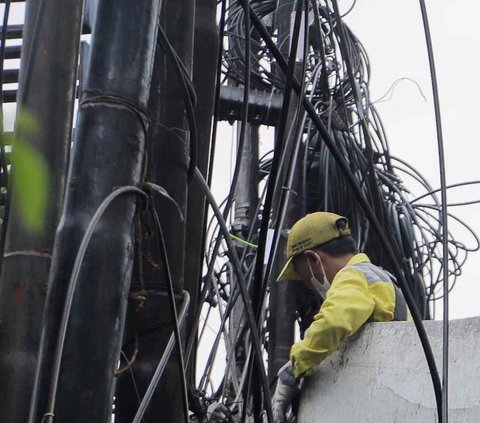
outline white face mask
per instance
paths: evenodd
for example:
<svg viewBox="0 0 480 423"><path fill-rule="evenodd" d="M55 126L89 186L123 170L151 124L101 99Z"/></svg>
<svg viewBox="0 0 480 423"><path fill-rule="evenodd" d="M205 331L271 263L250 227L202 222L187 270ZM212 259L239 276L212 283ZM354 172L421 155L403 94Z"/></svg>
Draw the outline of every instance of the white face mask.
<svg viewBox="0 0 480 423"><path fill-rule="evenodd" d="M307 261L308 265L311 275L310 281L316 292L323 300L326 298L326 294L328 290L330 287L330 282L329 282L324 269L322 261L320 259L320 264L322 268L323 276L323 282L320 282L315 276L312 269L309 258L307 256Z"/></svg>

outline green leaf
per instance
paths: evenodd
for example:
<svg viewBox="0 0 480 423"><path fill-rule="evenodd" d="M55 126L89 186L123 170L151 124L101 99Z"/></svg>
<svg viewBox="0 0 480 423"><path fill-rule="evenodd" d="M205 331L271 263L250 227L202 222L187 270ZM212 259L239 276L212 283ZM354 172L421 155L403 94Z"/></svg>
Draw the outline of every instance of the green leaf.
<svg viewBox="0 0 480 423"><path fill-rule="evenodd" d="M12 150L11 154L13 170L13 186L14 196L18 202L20 215L28 229L32 231L39 232L43 231L49 200L49 185L50 179L49 170L42 156L33 147L27 140L32 138L38 130L35 119L24 112L18 116L16 124L16 136L11 140Z"/></svg>

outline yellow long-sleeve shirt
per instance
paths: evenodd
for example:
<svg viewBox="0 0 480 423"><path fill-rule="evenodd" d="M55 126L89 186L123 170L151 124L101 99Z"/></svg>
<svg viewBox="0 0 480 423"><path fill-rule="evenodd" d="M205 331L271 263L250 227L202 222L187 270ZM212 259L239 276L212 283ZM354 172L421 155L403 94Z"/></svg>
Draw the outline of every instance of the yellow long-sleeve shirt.
<svg viewBox="0 0 480 423"><path fill-rule="evenodd" d="M325 300L306 333L304 339L292 346L290 356L297 377L311 372L312 367L319 364L340 346L344 339L358 331L367 321L381 322L395 320L406 320L408 312L402 295L392 280L392 276L383 269L372 264L366 254L361 253L353 256L346 266L336 274L327 293Z"/></svg>

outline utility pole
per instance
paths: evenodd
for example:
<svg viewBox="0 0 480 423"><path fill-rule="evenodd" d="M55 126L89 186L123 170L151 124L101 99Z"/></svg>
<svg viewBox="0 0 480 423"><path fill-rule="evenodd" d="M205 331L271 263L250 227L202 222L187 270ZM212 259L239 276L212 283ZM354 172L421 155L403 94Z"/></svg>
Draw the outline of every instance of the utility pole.
<svg viewBox="0 0 480 423"><path fill-rule="evenodd" d="M283 364L288 361L290 348L294 341L294 328L296 304L296 289L295 282L288 281L277 283L276 280L285 262L285 256L287 235L283 228L289 228L302 216L304 208L300 181L303 162L300 158L301 147L296 153L294 145L296 138L302 135L296 132L298 114L304 110L299 107L299 97L292 94L288 112L285 134L285 144L284 157L294 161L294 173L292 191L289 201L286 205L285 215L281 224L277 250L274 259L269 281L270 291L269 309L270 313L269 327L268 364L268 370L269 380L273 379ZM288 60L290 49L292 25L292 14L295 9L295 4L288 0L280 0L278 6L275 17L278 34L278 44L283 55ZM285 189L285 182L287 175L287 166L283 166L283 171L279 172L274 198L280 199ZM297 59L295 67L295 75L297 79L303 78L303 60L300 55L303 53L300 41L297 51ZM273 218L274 224L283 219L276 209L276 213Z"/></svg>
<svg viewBox="0 0 480 423"><path fill-rule="evenodd" d="M111 418L114 389L114 373L118 365L131 273L133 254L133 220L138 200L130 194L116 198L98 222L86 250L78 277L70 314L61 316L66 306L66 293L73 281L69 281L74 263L79 253L80 242L99 205L118 187L131 186L139 187L142 181L146 131L148 123L146 112L151 83L160 0L136 0L134 8L129 0L98 0L87 75L80 98L75 140L73 148L64 209L55 241L46 305L46 311L30 417L30 422L51 421L53 413L56 421L108 422ZM66 322L67 316L68 322L62 354L58 355L61 350L60 321ZM58 362L60 364L58 379L54 377Z"/></svg>
<svg viewBox="0 0 480 423"><path fill-rule="evenodd" d="M258 162L259 128L258 124L246 122L246 133L245 135L246 141L243 145L243 149L237 153L242 155L241 164L237 186L235 192L235 201L233 230L237 236L247 238L252 226L257 219L256 212L258 204ZM238 127L238 136L240 136L240 128Z"/></svg>
<svg viewBox="0 0 480 423"><path fill-rule="evenodd" d="M241 164L235 192L235 197L234 220L232 227L232 232L241 239L246 240L250 233L258 218L256 214L258 202L258 165L259 125L245 122L246 127L245 132L245 140L242 151L238 151L237 154L241 154ZM232 341L236 343L234 354L235 366L236 373L231 376L236 378L240 382L242 371L245 365L247 351L243 342L247 333L243 330L246 328L245 307L240 297L232 310L230 321L230 332ZM237 250L239 258L245 253L249 247L237 241ZM236 283L235 276L231 274L232 292L234 292ZM241 145L240 140L240 136L241 132L239 124L237 129L238 139L237 145ZM251 264L252 260L247 257L245 261L247 265Z"/></svg>
<svg viewBox="0 0 480 423"><path fill-rule="evenodd" d="M195 9L195 27L193 65L193 79L197 100L195 111L198 137L197 156L197 167L207 180L212 125L217 64L218 58L218 47L219 43L216 22L216 3L209 0L196 0ZM193 183L188 186L188 198L186 218L186 243L189 247L189 252L185 257L185 288L190 294L192 308L186 322L186 339L190 339L196 313L196 308L202 306L198 302L203 264L206 222L205 203L205 198L203 194ZM188 364L188 375L191 382L195 385L195 353L192 353L191 360Z"/></svg>
<svg viewBox="0 0 480 423"><path fill-rule="evenodd" d="M190 153L190 139L185 110L186 104L181 85L181 73L167 53L159 47L155 56L154 73L149 103L151 122L147 137L147 180L163 187L181 208L183 220L174 204L154 194L154 203L162 225L174 291L179 305L181 304L184 285L184 269L185 257L191 253L186 243L185 222L188 182L187 172ZM129 370L119 379L116 394L116 423L130 423L138 407L137 391L143 397L157 365L161 358L173 330L172 315L167 295L165 271L165 263L160 260L157 238L149 235L149 222L145 220L143 234L141 271L132 285L124 341L124 352L129 359L137 350L136 357ZM183 63L187 76L191 78L192 66L195 5L195 0L163 0L160 24L168 40L159 40L164 46L169 43ZM170 358L145 415L145 421L183 422L185 418L182 405L181 382L185 376L179 372L178 357L175 349ZM145 300L139 308L138 293L145 294ZM129 341L138 338L137 346ZM136 381L133 385L131 374Z"/></svg>
<svg viewBox="0 0 480 423"><path fill-rule="evenodd" d="M53 0L49 1L31 0L26 3L26 12L21 53L21 66L17 112L28 111L34 118L40 130L27 140L45 162L50 172L48 207L42 233L33 233L27 230L19 215L18 193L13 185L9 184L10 211L7 223L5 245L0 280L0 377L3 393L0 397L0 410L1 420L7 422L23 422L27 421L39 346L46 291L55 233L63 203L72 128L72 120L82 16L83 1L74 0ZM24 137L28 134L17 134Z"/></svg>

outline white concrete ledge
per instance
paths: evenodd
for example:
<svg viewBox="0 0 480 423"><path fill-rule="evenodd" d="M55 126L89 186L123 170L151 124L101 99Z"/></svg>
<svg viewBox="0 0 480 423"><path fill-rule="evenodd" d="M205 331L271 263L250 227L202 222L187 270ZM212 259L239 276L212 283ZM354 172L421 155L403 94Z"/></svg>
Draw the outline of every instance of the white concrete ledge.
<svg viewBox="0 0 480 423"><path fill-rule="evenodd" d="M369 323L357 334L346 341L337 352L315 369L313 374L305 379L301 400L298 423L331 423L412 422L425 423L437 421L433 387L425 357L414 324L409 322ZM480 423L480 317L450 321L449 386L449 423ZM425 325L441 377L442 355L442 323L438 321L425 321Z"/></svg>

